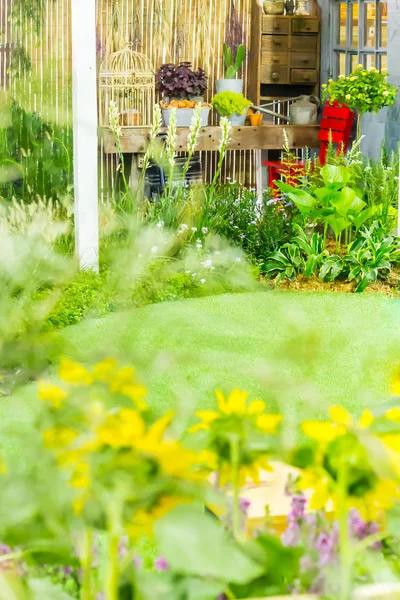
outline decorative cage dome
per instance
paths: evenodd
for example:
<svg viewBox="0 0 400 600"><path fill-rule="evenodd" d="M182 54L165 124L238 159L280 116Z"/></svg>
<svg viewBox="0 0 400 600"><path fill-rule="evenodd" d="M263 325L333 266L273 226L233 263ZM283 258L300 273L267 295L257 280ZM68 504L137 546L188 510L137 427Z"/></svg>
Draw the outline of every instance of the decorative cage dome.
<svg viewBox="0 0 400 600"><path fill-rule="evenodd" d="M155 76L150 60L142 54L132 50L131 45L128 40L124 49L110 55L101 65L99 75L99 121L101 126L108 126L108 114L110 102L115 100L121 115L121 126L150 126L152 122L153 110L155 99Z"/></svg>

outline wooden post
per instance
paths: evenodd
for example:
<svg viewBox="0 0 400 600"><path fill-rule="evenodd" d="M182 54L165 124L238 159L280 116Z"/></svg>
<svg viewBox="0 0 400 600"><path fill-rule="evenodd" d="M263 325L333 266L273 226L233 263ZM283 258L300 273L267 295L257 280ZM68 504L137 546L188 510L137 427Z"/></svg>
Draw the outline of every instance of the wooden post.
<svg viewBox="0 0 400 600"><path fill-rule="evenodd" d="M71 10L72 26L72 60L73 82L73 127L74 149L74 180L76 249L81 269L92 269L98 272L98 167L97 108L96 47L96 0L72 0Z"/></svg>

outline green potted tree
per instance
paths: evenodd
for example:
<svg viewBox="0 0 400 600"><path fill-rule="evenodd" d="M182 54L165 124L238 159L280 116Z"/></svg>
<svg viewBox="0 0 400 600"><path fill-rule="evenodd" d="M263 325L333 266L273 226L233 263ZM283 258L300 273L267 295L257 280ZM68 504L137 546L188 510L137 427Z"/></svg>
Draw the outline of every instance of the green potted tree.
<svg viewBox="0 0 400 600"><path fill-rule="evenodd" d="M251 106L251 101L245 98L244 95L229 91L225 91L215 95L212 99L212 106L216 109L220 116L224 116L228 118L232 126L241 126L245 124L246 117L248 108Z"/></svg>

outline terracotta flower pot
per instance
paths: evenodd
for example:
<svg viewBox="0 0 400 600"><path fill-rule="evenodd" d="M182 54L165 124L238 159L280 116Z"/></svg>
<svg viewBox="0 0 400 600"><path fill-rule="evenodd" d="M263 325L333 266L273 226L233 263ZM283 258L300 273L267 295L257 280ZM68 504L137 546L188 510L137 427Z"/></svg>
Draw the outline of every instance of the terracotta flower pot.
<svg viewBox="0 0 400 600"><path fill-rule="evenodd" d="M262 113L258 113L256 114L252 114L249 116L250 120L250 124L253 126L261 126L263 118L263 117Z"/></svg>

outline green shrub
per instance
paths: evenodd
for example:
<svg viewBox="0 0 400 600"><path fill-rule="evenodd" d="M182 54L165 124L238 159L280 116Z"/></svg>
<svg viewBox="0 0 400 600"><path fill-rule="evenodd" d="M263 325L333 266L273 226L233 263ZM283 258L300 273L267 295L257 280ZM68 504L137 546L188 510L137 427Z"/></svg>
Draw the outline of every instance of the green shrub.
<svg viewBox="0 0 400 600"><path fill-rule="evenodd" d="M81 271L70 281L63 286L59 299L48 318L47 323L48 327L57 329L78 323L92 309L100 312L106 312L112 310L112 304L106 296L106 292L104 291L105 275L96 273L92 271Z"/></svg>
<svg viewBox="0 0 400 600"><path fill-rule="evenodd" d="M213 106L219 113L222 116L230 117L234 114L243 114L246 109L250 107L252 103L243 96L243 94L238 94L234 92L227 91L219 93L213 96L212 101Z"/></svg>

